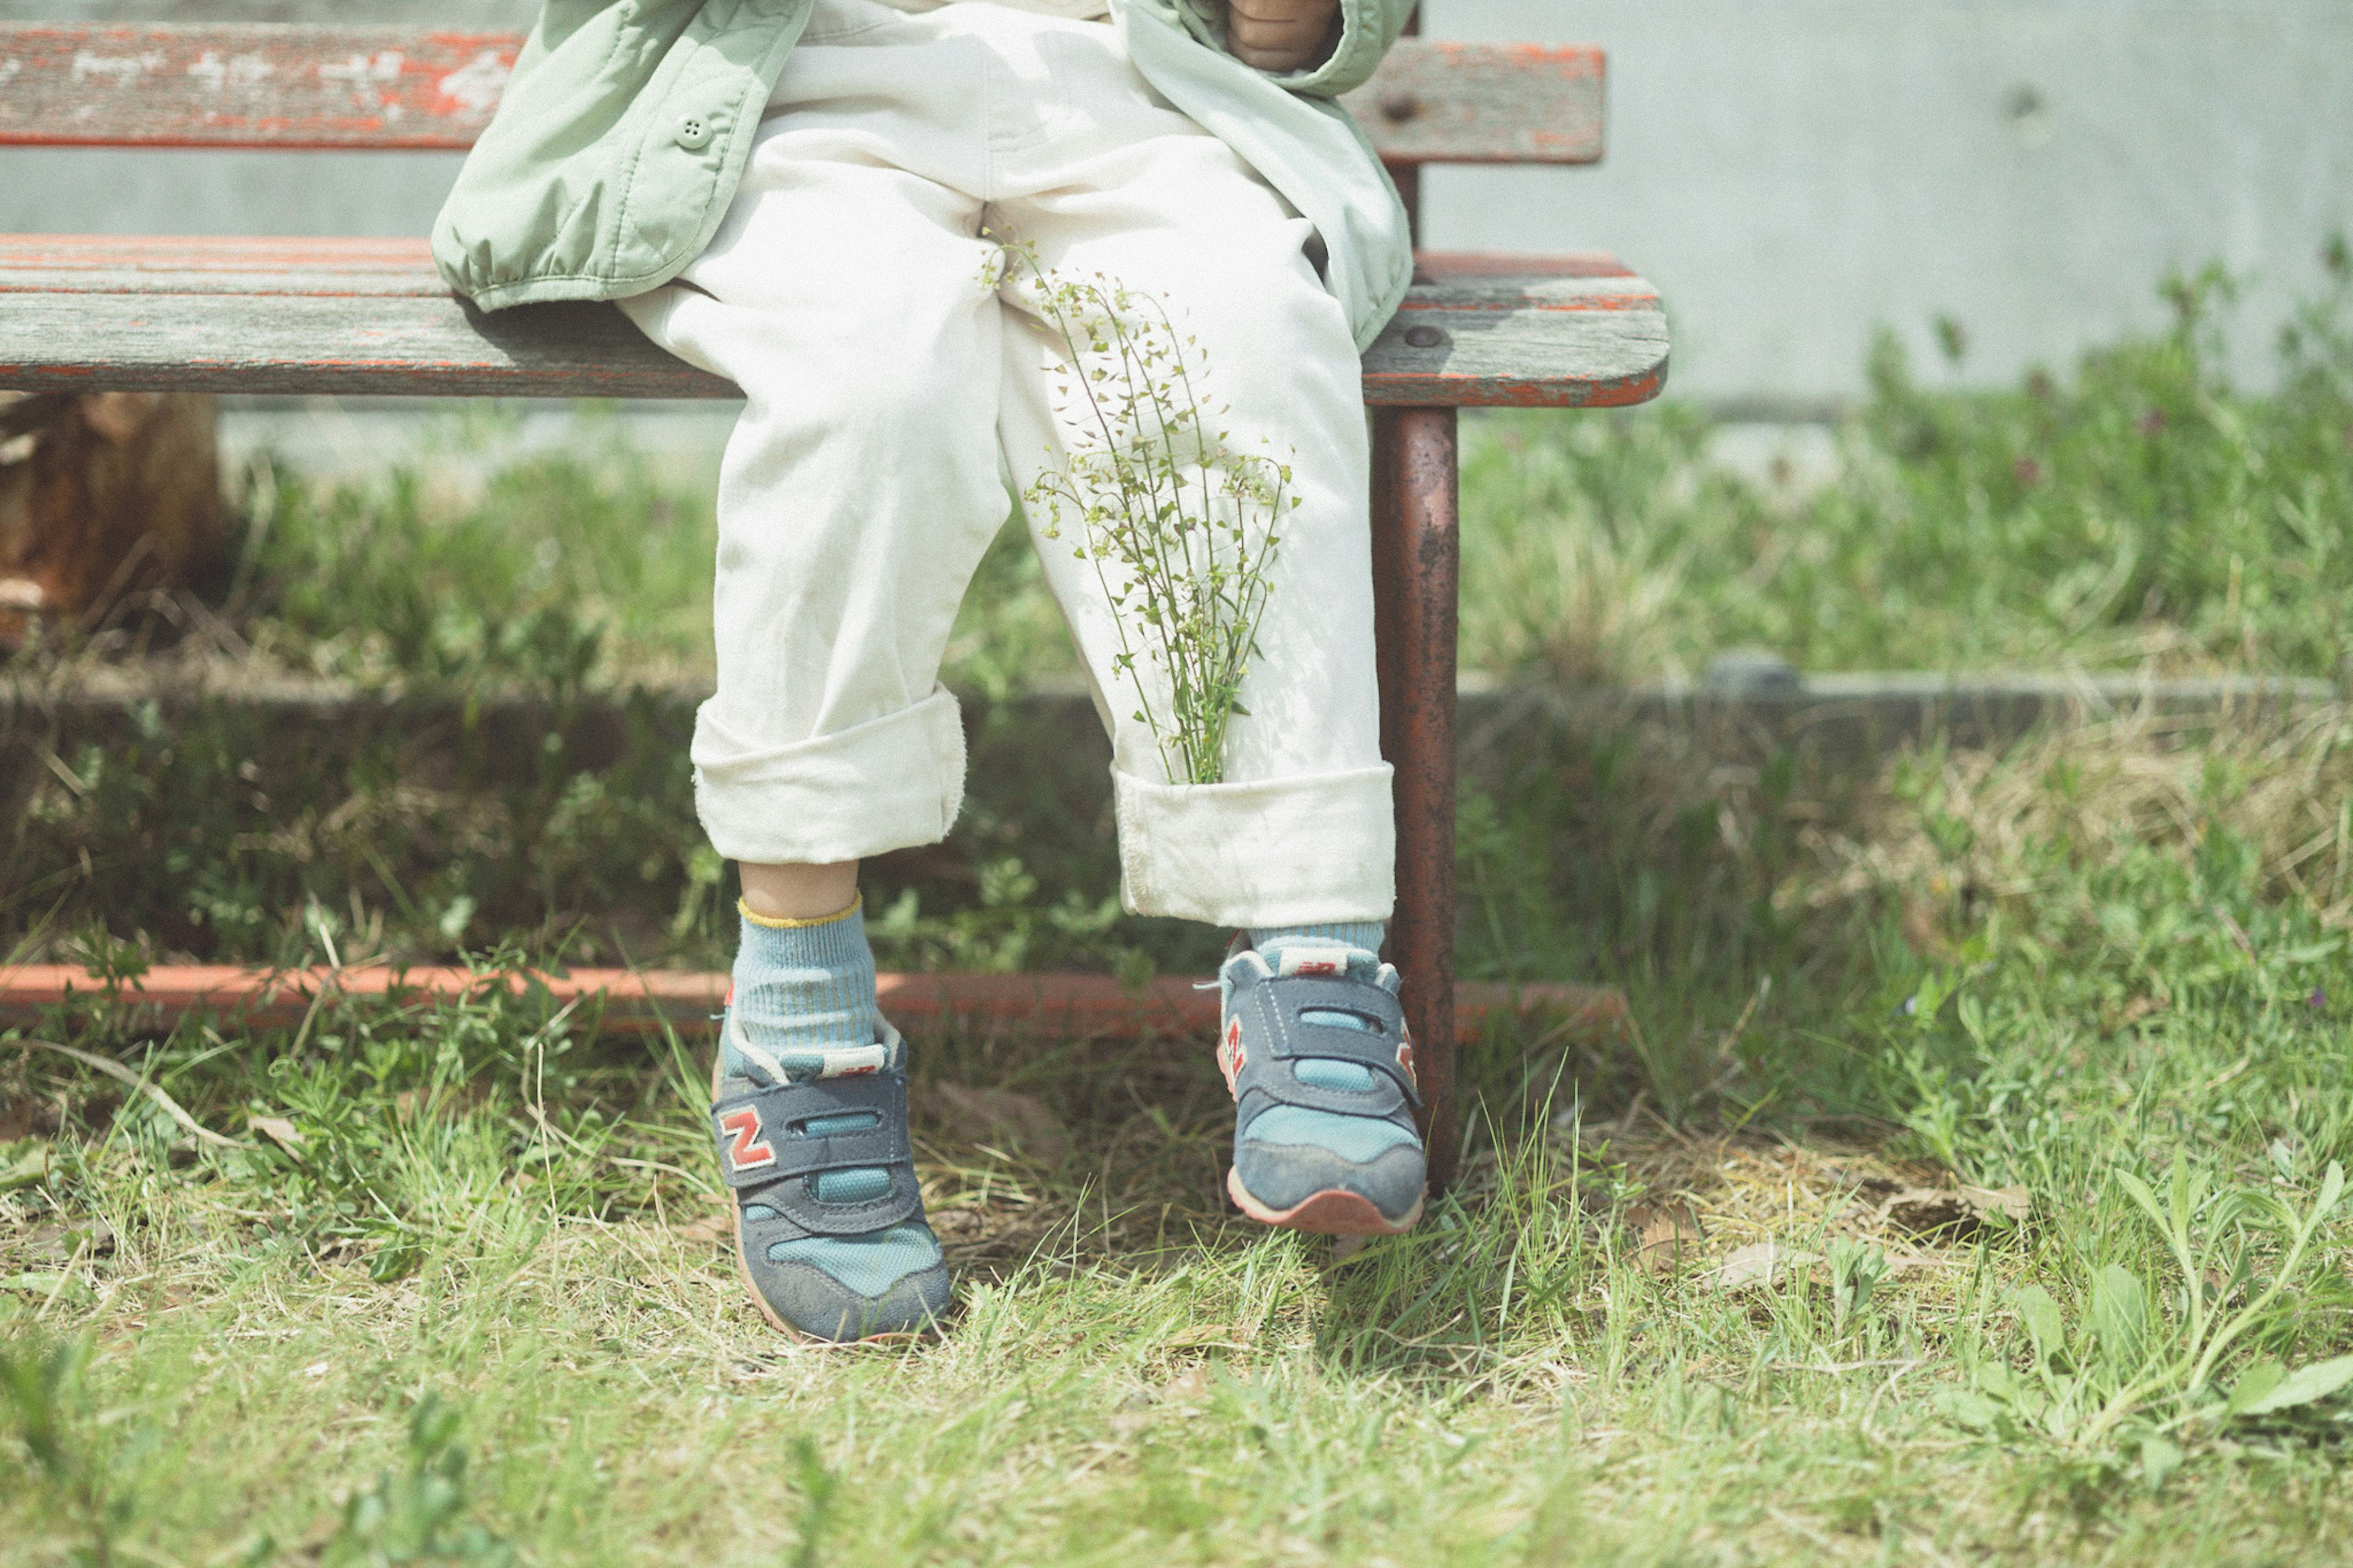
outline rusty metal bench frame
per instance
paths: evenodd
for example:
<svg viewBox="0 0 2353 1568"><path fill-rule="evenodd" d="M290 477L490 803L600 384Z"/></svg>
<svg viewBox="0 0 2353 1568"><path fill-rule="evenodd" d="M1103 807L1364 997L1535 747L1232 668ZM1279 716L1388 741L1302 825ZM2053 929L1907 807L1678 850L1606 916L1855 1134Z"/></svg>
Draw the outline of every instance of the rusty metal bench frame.
<svg viewBox="0 0 2353 1568"><path fill-rule="evenodd" d="M420 241L158 237L0 236L0 386L27 391L182 390L268 394L649 397L735 396L736 388L665 355L607 305L549 306L484 315L442 287ZM1458 411L1466 406L1621 407L1655 397L1667 372L1667 332L1656 291L1606 255L1539 258L1422 253L1406 307L1365 358L1365 392L1375 416L1374 531L1383 749L1397 769L1398 906L1388 939L1422 1053L1433 1185L1452 1178L1459 1144L1453 984ZM0 25L0 146L322 150L463 150L488 121L522 39L511 35L376 26ZM1453 44L1405 39L1370 85L1347 99L1414 209L1425 163L1582 163L1603 151L1604 58L1591 47Z"/></svg>

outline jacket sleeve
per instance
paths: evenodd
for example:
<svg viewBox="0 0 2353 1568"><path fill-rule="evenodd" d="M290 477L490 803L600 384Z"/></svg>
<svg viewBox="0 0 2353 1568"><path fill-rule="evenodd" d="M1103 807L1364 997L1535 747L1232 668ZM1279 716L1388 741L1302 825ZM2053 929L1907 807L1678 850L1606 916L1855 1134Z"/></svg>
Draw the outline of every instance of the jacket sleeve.
<svg viewBox="0 0 2353 1568"><path fill-rule="evenodd" d="M1419 0L1339 0L1338 35L1333 47L1318 63L1291 73L1266 73L1270 79L1298 94L1335 98L1366 84L1398 37ZM1198 37L1222 50L1226 30L1225 0L1177 0L1187 26Z"/></svg>
<svg viewBox="0 0 2353 1568"><path fill-rule="evenodd" d="M625 298L660 286L699 256L723 220L756 136L766 99L808 15L809 0L547 0L541 20L521 56L492 120L471 151L432 230L433 253L445 281L486 311L530 302Z"/></svg>

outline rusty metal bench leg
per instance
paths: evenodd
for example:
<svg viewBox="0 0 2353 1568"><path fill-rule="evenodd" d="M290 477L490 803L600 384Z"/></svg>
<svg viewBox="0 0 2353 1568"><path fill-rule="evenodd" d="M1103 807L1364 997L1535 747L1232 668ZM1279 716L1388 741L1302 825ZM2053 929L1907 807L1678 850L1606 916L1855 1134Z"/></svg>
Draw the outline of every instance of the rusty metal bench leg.
<svg viewBox="0 0 2353 1568"><path fill-rule="evenodd" d="M1432 1190L1443 1189L1454 1177L1461 1130L1455 1094L1454 976L1457 614L1459 571L1457 412L1451 408L1384 408L1376 411L1373 485L1374 563L1383 752L1395 768L1398 903L1388 933L1388 956L1403 974L1406 1014L1417 1046Z"/></svg>

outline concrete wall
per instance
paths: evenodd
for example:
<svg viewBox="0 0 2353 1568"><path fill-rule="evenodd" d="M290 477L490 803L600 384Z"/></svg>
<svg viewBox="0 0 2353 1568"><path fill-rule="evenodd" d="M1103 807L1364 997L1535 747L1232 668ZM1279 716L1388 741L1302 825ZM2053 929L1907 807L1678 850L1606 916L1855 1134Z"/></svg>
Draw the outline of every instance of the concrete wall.
<svg viewBox="0 0 2353 1568"><path fill-rule="evenodd" d="M1872 325L1894 325L1930 367L1933 318L1947 312L1968 331L1968 377L2003 380L2165 319L2153 289L2166 270L2219 260L2244 278L2241 372L2259 376L2288 302L2320 287L2319 248L2331 230L2353 230L2353 4L2339 0L1431 0L1430 31L1447 36L1599 41L1611 51L1610 156L1594 171L1441 170L1429 180L1432 237L1451 244L1613 248L1662 286L1677 327L1675 388L1721 398L1834 396L1852 393Z"/></svg>
<svg viewBox="0 0 2353 1568"><path fill-rule="evenodd" d="M1678 331L1675 390L1721 402L1786 407L1852 395L1873 325L1895 326L1932 370L1931 321L1949 313L1969 332L1968 379L2001 380L2163 319L2152 289L2165 270L2220 259L2248 279L2241 368L2258 377L2286 302L2318 287L2318 247L2331 229L2353 229L2353 2L2333 0L1428 0L1433 36L1599 40L1612 51L1610 159L1598 170L1436 170L1428 183L1430 240L1451 247L1615 249L1665 288ZM421 232L456 164L447 156L0 151L0 230L396 234ZM530 0L0 0L0 20L85 17L383 18L520 26Z"/></svg>

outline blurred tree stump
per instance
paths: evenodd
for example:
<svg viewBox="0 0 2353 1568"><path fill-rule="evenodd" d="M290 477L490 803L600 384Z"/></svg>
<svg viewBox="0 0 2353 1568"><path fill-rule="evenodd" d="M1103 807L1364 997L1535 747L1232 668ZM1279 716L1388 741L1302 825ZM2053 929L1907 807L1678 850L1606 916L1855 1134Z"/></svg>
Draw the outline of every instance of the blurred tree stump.
<svg viewBox="0 0 2353 1568"><path fill-rule="evenodd" d="M215 398L203 395L120 393L31 395L0 392L0 646L19 646L37 620L53 626L68 620L96 627L131 595L199 583L224 565L227 535L220 497Z"/></svg>

